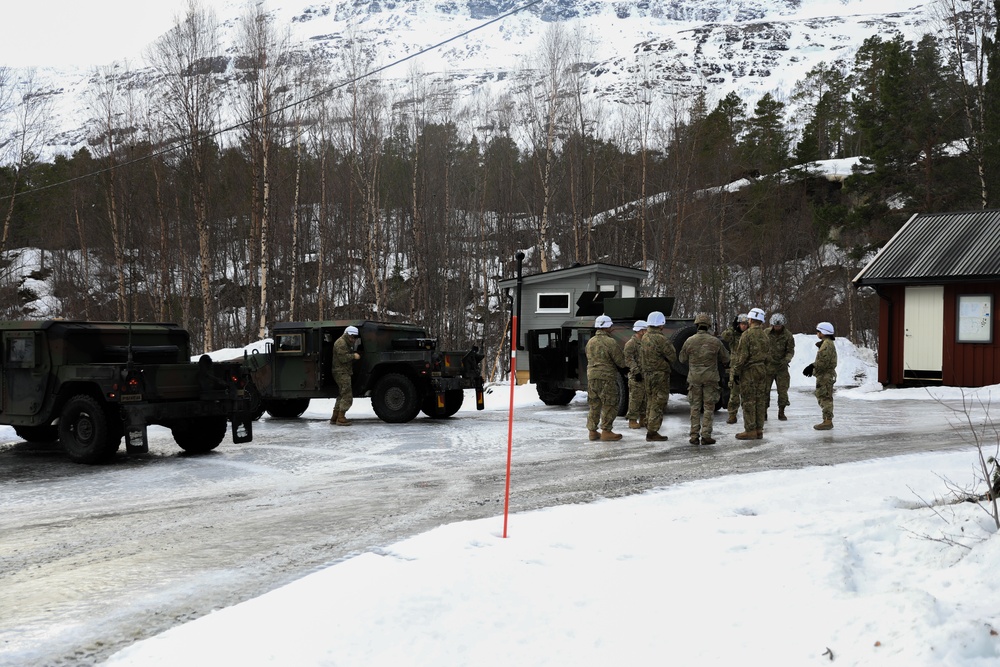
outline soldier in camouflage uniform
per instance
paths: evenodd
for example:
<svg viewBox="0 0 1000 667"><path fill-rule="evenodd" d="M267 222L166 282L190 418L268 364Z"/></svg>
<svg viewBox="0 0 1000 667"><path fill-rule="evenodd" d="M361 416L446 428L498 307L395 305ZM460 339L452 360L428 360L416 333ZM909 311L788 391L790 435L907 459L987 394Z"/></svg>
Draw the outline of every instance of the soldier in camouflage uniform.
<svg viewBox="0 0 1000 667"><path fill-rule="evenodd" d="M694 323L699 331L685 341L679 353L679 362L688 365L688 394L691 410L691 427L689 440L691 444L701 444L708 445L715 444L716 440L712 438L714 419L714 411L720 395L720 385L719 364L726 365L730 362L730 355L720 339L707 332L712 320L706 313L696 315Z"/></svg>
<svg viewBox="0 0 1000 667"><path fill-rule="evenodd" d="M590 440L615 441L621 439L622 435L612 431L613 423L618 413L619 399L618 381L621 369L627 368L621 346L609 335L608 330L612 325L612 320L607 315L601 315L595 319L595 335L587 342L586 349L587 362L588 410L587 426ZM602 430L598 434L598 426Z"/></svg>
<svg viewBox="0 0 1000 667"><path fill-rule="evenodd" d="M722 333L722 340L726 343L731 354L734 354L737 349L740 338L749 326L746 314L740 314L734 320L732 326ZM730 396L727 408L728 414L727 424L735 424L740 406L740 386L730 367L729 372L729 380Z"/></svg>
<svg viewBox="0 0 1000 667"><path fill-rule="evenodd" d="M346 413L353 404L353 397L351 377L353 373L353 361L360 359L360 354L354 351L359 333L358 329L353 326L348 326L341 337L336 340L333 347L332 370L333 379L337 385L339 393L330 422L333 425L348 426L353 423L346 418Z"/></svg>
<svg viewBox="0 0 1000 667"><path fill-rule="evenodd" d="M794 337L786 326L786 319L781 313L774 313L770 320L771 326L765 330L770 346L770 359L768 363L768 372L766 396L765 421L767 417L767 410L770 404L770 391L773 384L777 384L778 404L778 420L786 421L785 407L789 405L788 389L790 385L789 366L794 355Z"/></svg>
<svg viewBox="0 0 1000 667"><path fill-rule="evenodd" d="M677 360L677 354L673 344L662 334L662 327L666 324L664 313L657 311L652 311L647 318L647 330L642 339L640 350L640 364L646 387L647 412L646 423L647 432L646 441L667 441L669 436L659 434L659 430L669 399L671 367Z"/></svg>
<svg viewBox="0 0 1000 667"><path fill-rule="evenodd" d="M733 372L740 384L744 423L744 431L735 436L741 440L763 438L763 425L766 406L766 386L767 370L766 365L770 357L770 351L763 325L765 316L763 310L754 307L747 315L750 325L746 332L742 335L732 364Z"/></svg>
<svg viewBox="0 0 1000 667"><path fill-rule="evenodd" d="M820 340L817 344L818 349L815 361L804 368L802 373L808 377L814 375L816 382L815 395L822 411L823 421L813 427L817 430L829 430L833 428L833 391L837 376L836 371L838 360L833 325L828 322L820 322L817 326L817 335Z"/></svg>
<svg viewBox="0 0 1000 667"><path fill-rule="evenodd" d="M629 428L636 429L644 427L646 423L646 395L639 357L642 337L647 328L646 320L637 320L633 326L634 335L626 343L624 347L624 356L629 369L628 377L629 395L629 405L627 415Z"/></svg>

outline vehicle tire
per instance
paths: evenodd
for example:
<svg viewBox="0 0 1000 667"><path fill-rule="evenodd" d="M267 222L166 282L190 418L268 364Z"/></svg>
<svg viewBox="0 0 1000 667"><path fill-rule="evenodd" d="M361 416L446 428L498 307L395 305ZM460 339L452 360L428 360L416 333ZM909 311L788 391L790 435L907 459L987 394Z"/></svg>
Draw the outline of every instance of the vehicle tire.
<svg viewBox="0 0 1000 667"><path fill-rule="evenodd" d="M448 418L456 414L461 407L464 401L464 390L457 389L445 391L445 408L439 409L437 405L436 394L430 392L424 399L421 409L428 417L435 418Z"/></svg>
<svg viewBox="0 0 1000 667"><path fill-rule="evenodd" d="M224 416L194 418L183 423L171 426L171 430L174 440L180 448L189 453L204 453L215 449L223 440L227 431L228 421Z"/></svg>
<svg viewBox="0 0 1000 667"><path fill-rule="evenodd" d="M678 361L672 364L671 370L670 393L679 394L687 395L688 391L687 382L688 364L682 364ZM668 339L673 345L678 355L684 343L699 330L693 325L688 325L670 334Z"/></svg>
<svg viewBox="0 0 1000 667"><path fill-rule="evenodd" d="M18 437L27 442L34 443L49 443L54 442L59 439L58 426L50 424L30 426L13 426L14 430Z"/></svg>
<svg viewBox="0 0 1000 667"><path fill-rule="evenodd" d="M628 414L629 396L628 381L625 376L619 373L617 379L619 400L618 409L618 416L623 417Z"/></svg>
<svg viewBox="0 0 1000 667"><path fill-rule="evenodd" d="M563 406L568 405L576 395L576 390L557 387L553 386L548 383L540 382L536 384L536 390L539 397L545 405L554 406L558 405Z"/></svg>
<svg viewBox="0 0 1000 667"><path fill-rule="evenodd" d="M402 423L411 421L419 413L422 402L419 392L411 379L403 374L395 373L389 373L378 380L372 395L372 406L377 416L384 421L390 423Z"/></svg>
<svg viewBox="0 0 1000 667"><path fill-rule="evenodd" d="M250 416L253 421L258 421L263 415L265 411L264 401L259 390L253 382L249 382L245 389L250 398Z"/></svg>
<svg viewBox="0 0 1000 667"><path fill-rule="evenodd" d="M116 442L108 415L103 406L94 398L88 395L77 395L70 399L63 408L58 425L59 439L64 450L72 461L91 464L103 462L116 452L120 443L120 438Z"/></svg>
<svg viewBox="0 0 1000 667"><path fill-rule="evenodd" d="M275 419L296 419L302 415L309 406L310 399L306 398L300 399L275 399L263 401L263 407L270 416Z"/></svg>

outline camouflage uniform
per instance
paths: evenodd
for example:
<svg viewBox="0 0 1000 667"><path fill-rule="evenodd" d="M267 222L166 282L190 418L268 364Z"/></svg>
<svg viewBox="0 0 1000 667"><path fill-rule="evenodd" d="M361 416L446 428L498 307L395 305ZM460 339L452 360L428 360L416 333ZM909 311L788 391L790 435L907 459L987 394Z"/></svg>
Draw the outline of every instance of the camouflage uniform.
<svg viewBox="0 0 1000 667"><path fill-rule="evenodd" d="M693 438L699 435L704 439L711 440L714 422L714 411L720 395L720 377L718 367L720 363L724 365L729 364L730 356L721 340L703 330L699 330L696 334L687 339L683 345L679 354L679 362L688 364L688 394L691 410L691 427L690 434Z"/></svg>
<svg viewBox="0 0 1000 667"><path fill-rule="evenodd" d="M624 356L629 370L628 374L629 402L627 418L630 422L635 421L645 425L646 397L644 379L641 373L640 355L641 337L636 334L626 342L624 349Z"/></svg>
<svg viewBox="0 0 1000 667"><path fill-rule="evenodd" d="M787 326L783 326L780 333L775 331L773 326L766 328L767 339L770 345L770 358L767 366L768 378L767 376L766 407L770 406L770 389L776 382L778 398L778 408L789 406L788 390L790 385L789 365L794 355L794 338Z"/></svg>
<svg viewBox="0 0 1000 667"><path fill-rule="evenodd" d="M354 353L354 339L346 333L334 342L333 348L332 371L333 378L339 390L339 394L334 407L335 412L345 413L351 408L353 401L351 378L353 371Z"/></svg>
<svg viewBox="0 0 1000 667"><path fill-rule="evenodd" d="M837 377L836 370L838 359L835 342L831 337L825 337L822 341L817 343L818 350L814 364L813 372L816 382L815 396L822 411L824 421L833 421L833 390Z"/></svg>
<svg viewBox="0 0 1000 667"><path fill-rule="evenodd" d="M727 410L730 415L736 415L740 407L740 387L739 383L735 378L731 366L729 372L729 380L730 396ZM743 331L735 321L732 326L726 329L722 334L722 340L726 343L731 354L735 354Z"/></svg>
<svg viewBox="0 0 1000 667"><path fill-rule="evenodd" d="M764 328L752 325L742 334L732 365L734 374L739 376L745 433L755 433L762 434L766 403L766 388L767 370L766 365L769 359L769 347Z"/></svg>
<svg viewBox="0 0 1000 667"><path fill-rule="evenodd" d="M660 327L650 326L643 337L640 350L640 363L646 387L647 415L646 422L647 433L655 433L659 431L669 399L671 366L677 361L677 354L673 345L664 335Z"/></svg>
<svg viewBox="0 0 1000 667"><path fill-rule="evenodd" d="M610 432L618 412L619 396L618 379L620 375L618 368L626 368L625 359L621 348L605 329L597 329L593 337L587 342L586 349L587 363L588 409L587 427L590 432L597 431L600 425L601 430Z"/></svg>

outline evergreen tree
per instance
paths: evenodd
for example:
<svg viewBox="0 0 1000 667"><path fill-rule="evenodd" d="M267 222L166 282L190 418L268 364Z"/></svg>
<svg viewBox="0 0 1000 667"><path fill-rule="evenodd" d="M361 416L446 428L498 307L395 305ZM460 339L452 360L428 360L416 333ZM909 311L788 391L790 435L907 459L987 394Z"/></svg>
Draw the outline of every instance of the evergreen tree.
<svg viewBox="0 0 1000 667"><path fill-rule="evenodd" d="M789 139L783 118L784 104L776 99L768 92L756 104L754 115L746 121L746 131L739 145L740 152L743 162L753 174L773 174L788 166L789 152Z"/></svg>

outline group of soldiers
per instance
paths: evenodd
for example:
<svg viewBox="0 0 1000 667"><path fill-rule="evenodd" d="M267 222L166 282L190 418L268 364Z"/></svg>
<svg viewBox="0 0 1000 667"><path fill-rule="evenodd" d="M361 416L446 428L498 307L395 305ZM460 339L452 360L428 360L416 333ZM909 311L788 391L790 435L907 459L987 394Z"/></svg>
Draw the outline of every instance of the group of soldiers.
<svg viewBox="0 0 1000 667"><path fill-rule="evenodd" d="M587 344L588 408L587 426L590 440L616 441L623 437L612 430L618 411L618 369L628 369L629 404L627 416L629 428L646 428L646 441L664 441L669 438L659 432L669 397L671 366L677 362L688 365L688 396L691 408L689 443L699 445L716 444L713 436L714 412L720 397L720 368L728 368L730 393L727 424L735 424L741 405L743 409L743 431L734 436L742 441L763 438L772 385L777 385L778 420L785 421L790 382L789 367L794 355L795 343L784 316L778 312L772 315L769 327L764 328L765 314L761 308L753 308L748 313L739 315L719 338L708 332L713 322L707 314L698 314L693 321L698 331L688 338L678 352L664 334L665 316L657 310L632 325L634 333L622 349L608 333L613 321L603 314L595 320L595 334ZM813 427L818 430L833 429L833 387L836 380L837 356L832 323L820 322L817 326L818 348L815 362L806 367L802 373L816 380L816 395L824 420Z"/></svg>

